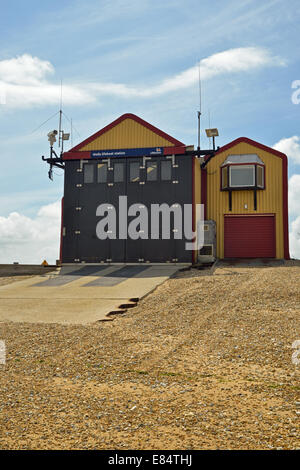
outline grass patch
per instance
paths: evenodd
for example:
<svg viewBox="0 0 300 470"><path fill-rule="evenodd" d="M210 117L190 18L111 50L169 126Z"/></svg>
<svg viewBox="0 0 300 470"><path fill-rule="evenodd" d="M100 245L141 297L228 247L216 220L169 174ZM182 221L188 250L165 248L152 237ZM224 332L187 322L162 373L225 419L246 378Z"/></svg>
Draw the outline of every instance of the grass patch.
<svg viewBox="0 0 300 470"><path fill-rule="evenodd" d="M159 374L157 375L162 376L171 376L171 377L175 376L179 376L183 375L181 373L169 372L159 372Z"/></svg>

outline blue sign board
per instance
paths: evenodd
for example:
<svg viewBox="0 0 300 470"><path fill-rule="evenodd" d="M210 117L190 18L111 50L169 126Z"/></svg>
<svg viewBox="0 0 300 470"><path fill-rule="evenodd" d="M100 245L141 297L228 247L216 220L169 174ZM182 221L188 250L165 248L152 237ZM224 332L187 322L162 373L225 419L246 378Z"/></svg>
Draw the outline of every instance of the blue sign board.
<svg viewBox="0 0 300 470"><path fill-rule="evenodd" d="M91 158L108 158L125 157L130 156L128 157L150 156L163 155L163 151L164 151L163 147L155 147L151 148L141 148L123 149L103 150L95 151L91 151Z"/></svg>

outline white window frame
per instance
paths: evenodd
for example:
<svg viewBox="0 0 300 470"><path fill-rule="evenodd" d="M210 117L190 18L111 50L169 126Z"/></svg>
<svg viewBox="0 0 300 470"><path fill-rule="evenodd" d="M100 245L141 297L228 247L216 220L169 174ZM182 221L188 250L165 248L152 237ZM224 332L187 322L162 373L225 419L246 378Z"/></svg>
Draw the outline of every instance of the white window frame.
<svg viewBox="0 0 300 470"><path fill-rule="evenodd" d="M229 188L253 187L255 187L255 165L249 164L251 165L229 165ZM237 184L233 185L231 179L231 169L234 168L241 168L245 169L249 168L253 170L253 184L243 184Z"/></svg>
<svg viewBox="0 0 300 470"><path fill-rule="evenodd" d="M256 172L257 170L257 177L258 175L258 168L261 168L262 170L262 185L259 185L257 180L257 187L261 189L264 189L265 187L265 167L261 165L257 165Z"/></svg>

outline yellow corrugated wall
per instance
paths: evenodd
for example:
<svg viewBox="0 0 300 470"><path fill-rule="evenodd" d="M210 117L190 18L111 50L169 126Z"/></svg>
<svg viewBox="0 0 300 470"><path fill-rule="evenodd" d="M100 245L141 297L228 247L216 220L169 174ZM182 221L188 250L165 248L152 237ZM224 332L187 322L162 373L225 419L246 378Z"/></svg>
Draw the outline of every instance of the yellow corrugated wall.
<svg viewBox="0 0 300 470"><path fill-rule="evenodd" d="M151 130L135 121L132 119L128 118L123 121L100 136L79 150L86 151L118 149L135 148L173 146L175 144L160 136Z"/></svg>
<svg viewBox="0 0 300 470"><path fill-rule="evenodd" d="M224 214L255 214L272 213L276 214L276 258L284 258L283 206L282 169L282 160L273 154L269 153L247 143L239 143L226 151L217 154L207 165L207 219L212 219L216 221L217 225L217 257L224 258ZM257 190L257 211L254 210L254 198L253 191L232 191L232 212L229 211L228 192L220 190L220 167L228 155L239 154L250 154L257 154L265 164L265 170L266 174L265 179L266 183L265 190ZM248 209L243 208L246 203L248 205Z"/></svg>

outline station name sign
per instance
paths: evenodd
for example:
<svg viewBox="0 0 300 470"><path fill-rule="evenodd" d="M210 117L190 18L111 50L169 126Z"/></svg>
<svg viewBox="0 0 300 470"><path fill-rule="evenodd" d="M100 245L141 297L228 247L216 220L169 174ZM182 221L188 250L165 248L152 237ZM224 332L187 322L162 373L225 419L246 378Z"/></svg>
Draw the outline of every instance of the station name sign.
<svg viewBox="0 0 300 470"><path fill-rule="evenodd" d="M116 157L114 158L121 157L132 157L149 156L164 155L164 147L154 147L152 148L143 148L121 149L105 150L95 151L91 151L91 158L99 158L104 157L109 158Z"/></svg>

